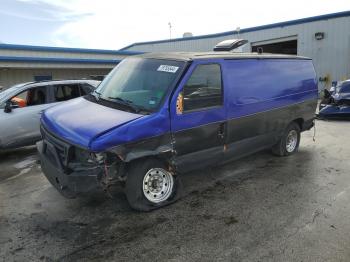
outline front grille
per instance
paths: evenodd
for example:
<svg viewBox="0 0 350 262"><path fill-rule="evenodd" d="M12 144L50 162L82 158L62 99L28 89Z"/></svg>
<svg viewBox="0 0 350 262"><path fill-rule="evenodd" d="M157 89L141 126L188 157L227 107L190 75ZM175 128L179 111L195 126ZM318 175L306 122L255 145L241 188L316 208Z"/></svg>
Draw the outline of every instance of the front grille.
<svg viewBox="0 0 350 262"><path fill-rule="evenodd" d="M41 134L44 141L49 143L54 147L60 162L60 163L63 167L67 167L72 153L72 146L67 143L61 139L51 133L46 129L42 126L41 127ZM54 163L57 162L53 152L48 152L49 150L45 150L47 151L46 155L47 155L50 160Z"/></svg>

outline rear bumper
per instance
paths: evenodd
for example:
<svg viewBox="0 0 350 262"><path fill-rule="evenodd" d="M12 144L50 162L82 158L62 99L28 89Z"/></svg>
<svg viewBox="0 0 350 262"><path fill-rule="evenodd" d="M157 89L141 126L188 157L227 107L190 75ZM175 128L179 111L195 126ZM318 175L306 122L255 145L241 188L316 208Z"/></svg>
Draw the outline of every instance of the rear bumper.
<svg viewBox="0 0 350 262"><path fill-rule="evenodd" d="M42 171L51 184L64 196L68 198L72 198L76 197L79 193L83 193L101 190L99 181L102 175L102 170L98 167L91 169L82 170L70 172L66 172L62 166L56 150L48 141L41 141L37 143L37 147L39 154L41 163L41 167ZM49 158L47 155L48 151L54 158Z"/></svg>

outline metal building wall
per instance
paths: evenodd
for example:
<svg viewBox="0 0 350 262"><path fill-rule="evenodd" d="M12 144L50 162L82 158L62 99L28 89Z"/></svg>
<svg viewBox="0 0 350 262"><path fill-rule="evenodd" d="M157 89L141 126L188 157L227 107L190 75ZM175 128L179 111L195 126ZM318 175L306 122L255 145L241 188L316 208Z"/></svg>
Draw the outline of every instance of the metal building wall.
<svg viewBox="0 0 350 262"><path fill-rule="evenodd" d="M84 53L74 52L46 51L24 50L17 50L1 49L1 46L0 48L0 55L3 56L10 56L31 57L40 57L61 58L79 58L100 59L121 59L125 57L126 56L112 54Z"/></svg>
<svg viewBox="0 0 350 262"><path fill-rule="evenodd" d="M58 58L65 58L96 59L113 59L120 60L130 55L137 54L137 53L125 51L111 50L84 49L78 48L68 48L54 47L36 46L18 45L4 44L0 44L0 56L25 57Z"/></svg>
<svg viewBox="0 0 350 262"><path fill-rule="evenodd" d="M39 75L52 75L52 79L82 79L84 78L89 79L89 75L105 75L109 73L111 69L107 69L4 69L0 70L0 85L7 88L15 84L34 81L34 76Z"/></svg>
<svg viewBox="0 0 350 262"><path fill-rule="evenodd" d="M319 88L322 89L325 85L329 86L332 80L341 80L346 78L350 78L350 16L345 16L317 21L285 26L243 33L239 33L239 38L247 39L250 43L243 48L243 51L250 52L252 43L260 41L275 40L286 37L295 36L298 41L298 55L312 57L318 77L323 77L328 76L330 80L326 83L320 83ZM215 44L226 39L238 38L236 32L229 35L209 37L210 35L191 40L180 40L164 42L155 42L135 44L121 50L135 51L156 52L187 51L211 51ZM321 40L315 40L315 32L325 32L325 38Z"/></svg>
<svg viewBox="0 0 350 262"><path fill-rule="evenodd" d="M134 55L138 53L128 51L88 49L55 47L35 46L22 45L0 44L0 86L6 88L18 83L34 81L34 76L52 76L53 79L74 79L89 78L90 75L105 75L121 60L130 55Z"/></svg>

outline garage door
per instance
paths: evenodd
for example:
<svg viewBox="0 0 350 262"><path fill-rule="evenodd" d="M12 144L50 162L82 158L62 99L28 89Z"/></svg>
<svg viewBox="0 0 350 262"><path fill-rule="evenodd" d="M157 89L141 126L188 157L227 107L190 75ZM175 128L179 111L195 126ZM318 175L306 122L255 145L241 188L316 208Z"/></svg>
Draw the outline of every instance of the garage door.
<svg viewBox="0 0 350 262"><path fill-rule="evenodd" d="M257 52L258 48L262 48L262 51L266 53L284 54L297 55L297 36L292 36L288 37L268 40L267 40L256 42L251 43L251 48L252 52Z"/></svg>

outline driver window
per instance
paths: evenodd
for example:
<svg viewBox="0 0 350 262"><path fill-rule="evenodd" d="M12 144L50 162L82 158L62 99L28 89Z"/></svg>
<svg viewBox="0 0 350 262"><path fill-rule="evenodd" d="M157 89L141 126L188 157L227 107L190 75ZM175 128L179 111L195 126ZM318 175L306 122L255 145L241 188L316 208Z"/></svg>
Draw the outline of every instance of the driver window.
<svg viewBox="0 0 350 262"><path fill-rule="evenodd" d="M188 111L201 109L218 106L221 106L223 102L222 94L221 73L220 64L206 64L204 65L199 65L193 72L190 78L186 84L183 91L184 107L184 111Z"/></svg>
<svg viewBox="0 0 350 262"><path fill-rule="evenodd" d="M34 88L21 92L11 99L11 103L16 106L21 107L19 108L30 106L45 104L47 100L46 89L45 87L37 87L39 88Z"/></svg>

